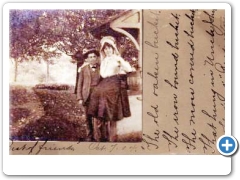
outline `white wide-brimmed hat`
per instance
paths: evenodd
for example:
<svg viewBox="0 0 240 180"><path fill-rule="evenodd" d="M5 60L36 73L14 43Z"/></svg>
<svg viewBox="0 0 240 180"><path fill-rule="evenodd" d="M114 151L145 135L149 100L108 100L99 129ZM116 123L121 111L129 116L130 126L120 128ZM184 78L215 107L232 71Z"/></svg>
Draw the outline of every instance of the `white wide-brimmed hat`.
<svg viewBox="0 0 240 180"><path fill-rule="evenodd" d="M114 49L114 54L118 56L120 55L119 51L118 51L115 38L111 36L106 36L102 38L100 42L101 46L100 51L101 56L104 58L105 58L105 53L104 55L103 51L102 47L103 48L105 43L107 43L111 45Z"/></svg>

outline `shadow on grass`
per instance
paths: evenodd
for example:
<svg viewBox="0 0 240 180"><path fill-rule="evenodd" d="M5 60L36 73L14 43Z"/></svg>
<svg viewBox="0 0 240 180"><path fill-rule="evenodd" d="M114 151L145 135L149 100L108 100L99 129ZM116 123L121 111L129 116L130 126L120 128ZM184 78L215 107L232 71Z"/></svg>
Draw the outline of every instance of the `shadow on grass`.
<svg viewBox="0 0 240 180"><path fill-rule="evenodd" d="M120 142L141 142L142 140L142 132L131 132L133 133L121 134L123 135L118 135L118 137L117 141Z"/></svg>

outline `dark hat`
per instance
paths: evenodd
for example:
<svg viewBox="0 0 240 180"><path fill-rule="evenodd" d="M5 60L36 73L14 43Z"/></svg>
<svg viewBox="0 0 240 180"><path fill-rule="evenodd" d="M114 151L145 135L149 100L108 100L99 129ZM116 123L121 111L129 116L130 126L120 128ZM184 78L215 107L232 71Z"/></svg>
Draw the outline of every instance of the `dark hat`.
<svg viewBox="0 0 240 180"><path fill-rule="evenodd" d="M83 49L83 57L84 59L88 58L88 54L94 53L98 58L100 55L98 50L94 49Z"/></svg>

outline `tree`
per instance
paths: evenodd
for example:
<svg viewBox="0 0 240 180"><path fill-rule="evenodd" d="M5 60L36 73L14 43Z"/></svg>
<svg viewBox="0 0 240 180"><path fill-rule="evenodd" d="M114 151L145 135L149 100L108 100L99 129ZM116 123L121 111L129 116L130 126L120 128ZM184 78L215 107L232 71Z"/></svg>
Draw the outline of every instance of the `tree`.
<svg viewBox="0 0 240 180"><path fill-rule="evenodd" d="M15 76L14 81L17 81L18 68L18 64L22 62L23 61L27 61L36 60L40 62L42 59L47 60L51 57L59 57L61 54L55 50L50 52L45 50L46 48L51 46L51 41L47 41L47 40L44 33L39 32L39 28L40 24L39 19L41 17L41 13L40 11L36 11L30 12L27 10L13 10L11 11L10 12L10 57L14 59L15 63Z"/></svg>
<svg viewBox="0 0 240 180"><path fill-rule="evenodd" d="M18 63L25 61L29 61L36 60L40 62L42 60L46 61L49 66L49 59L61 56L61 52L71 57L76 61L77 60L74 55L78 52L82 52L83 48L99 48L99 40L93 37L89 32L89 30L100 25L114 17L120 13L121 13L125 10L10 10L10 57L14 59L15 63L15 82L17 79L17 71ZM127 37L122 36L120 44L124 50L123 54L127 60L131 61L130 56L134 56L138 53Z"/></svg>

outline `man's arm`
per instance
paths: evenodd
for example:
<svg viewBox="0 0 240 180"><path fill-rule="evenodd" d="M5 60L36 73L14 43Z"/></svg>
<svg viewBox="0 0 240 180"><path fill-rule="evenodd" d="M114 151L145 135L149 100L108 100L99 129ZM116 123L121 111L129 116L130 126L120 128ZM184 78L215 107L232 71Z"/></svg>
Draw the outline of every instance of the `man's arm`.
<svg viewBox="0 0 240 180"><path fill-rule="evenodd" d="M79 102L80 100L82 104L83 99L82 94L83 80L84 76L84 72L82 69L79 74L78 82L77 93L77 99Z"/></svg>

